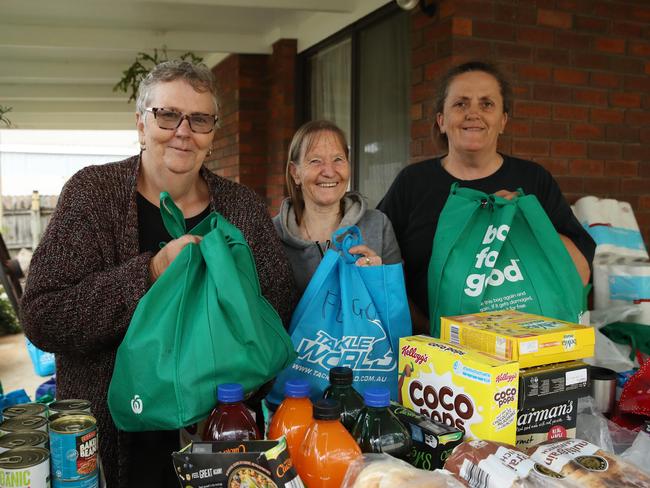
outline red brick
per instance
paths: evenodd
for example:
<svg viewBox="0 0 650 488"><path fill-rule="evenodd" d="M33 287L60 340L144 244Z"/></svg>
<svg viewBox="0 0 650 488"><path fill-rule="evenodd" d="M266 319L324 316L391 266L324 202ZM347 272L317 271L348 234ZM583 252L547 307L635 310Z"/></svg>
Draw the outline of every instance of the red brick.
<svg viewBox="0 0 650 488"><path fill-rule="evenodd" d="M456 13L460 14L464 12L470 12L476 18L487 19L491 20L494 18L493 7L493 2L487 2L483 0L455 0L455 4Z"/></svg>
<svg viewBox="0 0 650 488"><path fill-rule="evenodd" d="M444 40L452 35L452 19L445 19L434 26L427 28L423 30L423 39L424 45L432 44L438 41Z"/></svg>
<svg viewBox="0 0 650 488"><path fill-rule="evenodd" d="M509 5L497 4L495 7L495 20L503 22L508 22L517 25L534 25L537 20L537 14L533 5Z"/></svg>
<svg viewBox="0 0 650 488"><path fill-rule="evenodd" d="M508 120L506 128L506 133L518 137L530 137L531 133L531 126L529 120L518 120L513 118Z"/></svg>
<svg viewBox="0 0 650 488"><path fill-rule="evenodd" d="M624 122L625 114L623 110L608 109L592 108L590 120L595 123L602 123L619 124Z"/></svg>
<svg viewBox="0 0 650 488"><path fill-rule="evenodd" d="M650 144L650 127L645 127L640 130L639 138L639 142L643 144Z"/></svg>
<svg viewBox="0 0 650 488"><path fill-rule="evenodd" d="M550 80L551 76L551 69L550 67L535 65L537 64L525 64L518 67L518 73L520 78L524 80L545 81Z"/></svg>
<svg viewBox="0 0 650 488"><path fill-rule="evenodd" d="M639 22L650 23L650 7L648 7L646 2L645 7L633 7L631 17Z"/></svg>
<svg viewBox="0 0 650 488"><path fill-rule="evenodd" d="M609 27L610 23L608 20L604 19L579 15L574 15L574 28L577 30L581 30L602 33L607 31Z"/></svg>
<svg viewBox="0 0 650 488"><path fill-rule="evenodd" d="M644 195L648 193L648 185L649 183L647 179L633 178L628 179L624 178L621 182L621 192L624 194L640 195Z"/></svg>
<svg viewBox="0 0 650 488"><path fill-rule="evenodd" d="M650 210L650 196L646 195L644 195L639 197L638 202L639 200L639 208L643 210Z"/></svg>
<svg viewBox="0 0 650 488"><path fill-rule="evenodd" d="M536 138L553 139L565 139L568 135L568 128L566 123L543 121L535 121L532 129L532 133Z"/></svg>
<svg viewBox="0 0 650 488"><path fill-rule="evenodd" d="M563 29L571 29L573 21L572 15L568 13L555 10L538 9L538 13L537 20L538 24Z"/></svg>
<svg viewBox="0 0 650 488"><path fill-rule="evenodd" d="M643 144L623 144L623 159L630 160L650 160L650 146ZM650 191L650 186L646 188Z"/></svg>
<svg viewBox="0 0 650 488"><path fill-rule="evenodd" d="M631 10L630 6L622 4L622 2L594 2L592 9L593 9L592 13L596 16L612 19L625 20L631 19Z"/></svg>
<svg viewBox="0 0 650 488"><path fill-rule="evenodd" d="M599 72L592 72L590 76L592 85L597 87L608 88L616 88L620 86L621 82L621 77L618 75L613 73Z"/></svg>
<svg viewBox="0 0 650 488"><path fill-rule="evenodd" d="M634 37L639 39L642 35L642 25L638 23L632 22L614 22L612 26L611 33L615 35L620 35L629 38Z"/></svg>
<svg viewBox="0 0 650 488"><path fill-rule="evenodd" d="M515 39L515 26L512 24L474 20L472 28L472 35L476 38L482 38L506 41L511 41Z"/></svg>
<svg viewBox="0 0 650 488"><path fill-rule="evenodd" d="M452 35L468 36L472 36L472 20L464 18L457 17L452 18Z"/></svg>
<svg viewBox="0 0 650 488"><path fill-rule="evenodd" d="M523 45L514 43L497 43L495 44L497 59L507 59L530 60L532 53L532 48L528 46Z"/></svg>
<svg viewBox="0 0 650 488"><path fill-rule="evenodd" d="M531 155L533 156L538 155L545 156L549 154L549 145L547 141L538 140L532 139L517 139L513 142L512 147L513 153L517 155Z"/></svg>
<svg viewBox="0 0 650 488"><path fill-rule="evenodd" d="M565 68L558 68L556 67L553 72L554 78L556 82L568 84L579 85L586 84L588 80L589 76L586 71L577 70Z"/></svg>
<svg viewBox="0 0 650 488"><path fill-rule="evenodd" d="M644 177L650 178L650 161L643 161L639 162L639 176Z"/></svg>
<svg viewBox="0 0 650 488"><path fill-rule="evenodd" d="M585 157L586 153L586 144L582 142L564 141L554 141L551 145L551 155L554 157L569 157L578 158Z"/></svg>
<svg viewBox="0 0 650 488"><path fill-rule="evenodd" d="M551 105L535 102L529 102L515 101L514 106L514 117L523 118L529 117L534 118L551 118Z"/></svg>
<svg viewBox="0 0 650 488"><path fill-rule="evenodd" d="M422 104L412 104L410 110L410 119L416 121L422 119L423 111Z"/></svg>
<svg viewBox="0 0 650 488"><path fill-rule="evenodd" d="M635 161L615 160L617 161L605 161L605 176L638 176L638 163Z"/></svg>
<svg viewBox="0 0 650 488"><path fill-rule="evenodd" d="M538 63L548 63L554 65L558 65L565 66L570 64L570 52L567 50L552 48L540 48L538 47L535 51L534 60Z"/></svg>
<svg viewBox="0 0 650 488"><path fill-rule="evenodd" d="M571 138L581 140L598 140L603 138L604 132L602 126L595 125L591 124L581 123L579 124L573 124L571 128Z"/></svg>
<svg viewBox="0 0 650 488"><path fill-rule="evenodd" d="M614 106L629 108L639 108L641 103L641 98L639 94L622 92L617 93L610 93L610 103ZM650 80L647 81L650 83Z"/></svg>
<svg viewBox="0 0 650 488"><path fill-rule="evenodd" d="M605 195L618 192L620 187L620 180L609 177L594 177L592 178L584 178L584 193L588 194Z"/></svg>
<svg viewBox="0 0 650 488"><path fill-rule="evenodd" d="M570 102L572 94L571 92L571 88L563 86L553 85L542 85L536 84L534 87L534 98L540 101L563 102Z"/></svg>
<svg viewBox="0 0 650 488"><path fill-rule="evenodd" d="M577 67L602 70L610 70L611 61L615 58L605 55L592 52L575 52L571 54L573 58L572 64Z"/></svg>
<svg viewBox="0 0 650 488"><path fill-rule="evenodd" d="M645 60L629 57L616 56L611 58L610 66L613 71L621 73L630 74L643 74L645 67Z"/></svg>
<svg viewBox="0 0 650 488"><path fill-rule="evenodd" d="M554 119L559 120L566 120L583 121L587 121L589 112L586 107L581 107L573 105L555 105L553 109L554 111Z"/></svg>
<svg viewBox="0 0 650 488"><path fill-rule="evenodd" d="M566 159L550 158L536 158L536 162L540 164L546 169L554 176L568 174L568 162Z"/></svg>
<svg viewBox="0 0 650 488"><path fill-rule="evenodd" d="M554 35L551 30L533 27L526 27L518 26L516 33L516 40L520 42L532 44L537 46L542 45L552 46L554 43Z"/></svg>
<svg viewBox="0 0 650 488"><path fill-rule="evenodd" d="M575 159L570 162L570 174L574 175L595 176L599 176L603 175L604 169L604 163L602 160L582 159Z"/></svg>
<svg viewBox="0 0 650 488"><path fill-rule="evenodd" d="M622 150L621 149L621 144L616 143L604 142L588 142L588 149L587 153L589 158L594 159L621 159Z"/></svg>
<svg viewBox="0 0 650 488"><path fill-rule="evenodd" d="M639 137L640 131L638 128L628 126L624 125L614 125L612 126L608 126L606 130L606 140L611 141L624 142L637 143L641 142Z"/></svg>
<svg viewBox="0 0 650 488"><path fill-rule="evenodd" d="M420 121L413 121L411 124L411 138L414 139L429 137L431 135L432 125L429 121L425 120Z"/></svg>
<svg viewBox="0 0 650 488"><path fill-rule="evenodd" d="M573 97L576 102L582 104L602 106L607 106L607 92L603 90L587 89L575 89L573 93Z"/></svg>
<svg viewBox="0 0 650 488"><path fill-rule="evenodd" d="M566 176L560 175L555 178L562 191L565 195L575 192L580 193L584 193L584 186L585 178L581 177L570 176Z"/></svg>
<svg viewBox="0 0 650 488"><path fill-rule="evenodd" d="M625 53L625 39L605 38L597 38L595 41L595 46L596 50L609 53L614 53L621 54Z"/></svg>
<svg viewBox="0 0 650 488"><path fill-rule="evenodd" d="M650 57L650 42L634 41L630 41L628 44L628 54L647 58Z"/></svg>
<svg viewBox="0 0 650 488"><path fill-rule="evenodd" d="M650 126L650 112L646 111L632 110L625 110L625 123L629 125L633 125Z"/></svg>
<svg viewBox="0 0 650 488"><path fill-rule="evenodd" d="M650 74L650 61L646 63L645 62L644 71L646 74Z"/></svg>
<svg viewBox="0 0 650 488"><path fill-rule="evenodd" d="M454 38L452 41L452 49L455 56L467 56L480 59L485 58L492 58L492 42L485 40L479 40L472 38Z"/></svg>
<svg viewBox="0 0 650 488"><path fill-rule="evenodd" d="M432 82L425 82L411 87L411 102L413 103L420 102L428 100L432 98L435 92L435 88Z"/></svg>
<svg viewBox="0 0 650 488"><path fill-rule="evenodd" d="M437 59L437 57L434 43L430 43L422 46L422 47L412 51L411 54L411 66L414 67L421 66L426 64Z"/></svg>
<svg viewBox="0 0 650 488"><path fill-rule="evenodd" d="M635 76L629 75L625 77L624 86L626 92L635 92L650 93L650 79L646 76Z"/></svg>
<svg viewBox="0 0 650 488"><path fill-rule="evenodd" d="M559 31L555 31L555 38L554 43L556 47L567 49L572 49L582 50L591 49L593 37L589 35L581 34L571 31Z"/></svg>

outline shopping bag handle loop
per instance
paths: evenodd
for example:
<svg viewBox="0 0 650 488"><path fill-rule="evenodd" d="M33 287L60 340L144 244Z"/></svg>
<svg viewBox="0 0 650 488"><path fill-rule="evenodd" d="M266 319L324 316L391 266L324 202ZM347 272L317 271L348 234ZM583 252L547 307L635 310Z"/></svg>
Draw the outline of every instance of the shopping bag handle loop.
<svg viewBox="0 0 650 488"><path fill-rule="evenodd" d="M355 246L363 244L363 240L360 229L356 226L347 226L339 229L332 234L332 244L336 250L340 251L343 258L347 263L354 263L359 257L355 255L352 255L349 251L349 249Z"/></svg>

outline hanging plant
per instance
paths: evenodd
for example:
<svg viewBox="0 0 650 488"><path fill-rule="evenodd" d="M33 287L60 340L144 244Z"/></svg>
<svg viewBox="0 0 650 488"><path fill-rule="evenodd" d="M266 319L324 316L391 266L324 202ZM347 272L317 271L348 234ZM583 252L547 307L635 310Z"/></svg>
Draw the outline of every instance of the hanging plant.
<svg viewBox="0 0 650 488"><path fill-rule="evenodd" d="M154 49L153 55L142 52L138 53L135 60L127 69L122 72L122 77L113 88L113 92L123 92L129 94L128 102L135 101L137 96L138 88L141 82L156 65L164 61L168 61L169 59L166 47L159 49ZM187 52L178 57L182 60L187 60L193 63L199 63L203 61L203 58L198 56L191 52Z"/></svg>
<svg viewBox="0 0 650 488"><path fill-rule="evenodd" d="M8 112L12 111L13 107L3 106L0 105L0 126L4 125L7 127L11 127L12 125L11 121L9 119L6 115Z"/></svg>

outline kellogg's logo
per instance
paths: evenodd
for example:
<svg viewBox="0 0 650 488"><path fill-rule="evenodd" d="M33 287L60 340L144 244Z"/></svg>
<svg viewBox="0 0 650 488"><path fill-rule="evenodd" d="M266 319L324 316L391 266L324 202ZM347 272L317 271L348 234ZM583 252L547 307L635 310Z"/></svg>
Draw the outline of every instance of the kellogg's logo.
<svg viewBox="0 0 650 488"><path fill-rule="evenodd" d="M416 364L420 364L428 362L428 354L421 354L417 352L417 347L405 345L402 348L401 352L403 356L410 357L414 359Z"/></svg>
<svg viewBox="0 0 650 488"><path fill-rule="evenodd" d="M500 374L496 376L495 381L497 384L503 382L511 382L515 380L517 376L516 374L508 373L500 373Z"/></svg>
<svg viewBox="0 0 650 488"><path fill-rule="evenodd" d="M562 343L563 348L565 351L569 351L573 350L576 346L577 345L577 341L574 335L570 334L566 334L563 338Z"/></svg>

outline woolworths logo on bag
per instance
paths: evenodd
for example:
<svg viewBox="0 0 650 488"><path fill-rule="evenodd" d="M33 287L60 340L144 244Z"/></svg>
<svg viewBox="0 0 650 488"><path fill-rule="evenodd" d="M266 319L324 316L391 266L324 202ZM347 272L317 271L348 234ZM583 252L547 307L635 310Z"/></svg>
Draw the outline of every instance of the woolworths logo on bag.
<svg viewBox="0 0 650 488"><path fill-rule="evenodd" d="M523 276L517 263L518 260L511 259L510 264L501 269L494 267L499 256L499 251L491 249L491 244L496 240L504 242L511 227L504 224L498 227L489 225L482 241L482 245L486 246L476 255L474 266L478 271L488 267L488 272L478 273L474 273L467 276L466 283L465 294L472 297L480 296L488 286L500 286L506 281L512 282L523 281Z"/></svg>

